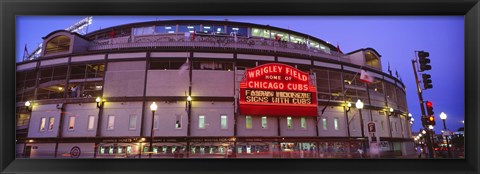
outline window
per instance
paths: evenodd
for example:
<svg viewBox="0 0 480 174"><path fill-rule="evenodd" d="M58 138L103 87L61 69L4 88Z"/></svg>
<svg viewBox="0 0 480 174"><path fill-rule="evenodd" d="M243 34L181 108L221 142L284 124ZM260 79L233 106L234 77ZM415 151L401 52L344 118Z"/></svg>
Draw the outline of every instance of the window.
<svg viewBox="0 0 480 174"><path fill-rule="evenodd" d="M94 130L94 123L95 119L94 121L95 117L91 115L88 117L88 130Z"/></svg>
<svg viewBox="0 0 480 174"><path fill-rule="evenodd" d="M246 116L246 129L252 129L252 117L250 116Z"/></svg>
<svg viewBox="0 0 480 174"><path fill-rule="evenodd" d="M105 147L104 146L100 146L99 153L101 154L105 154Z"/></svg>
<svg viewBox="0 0 480 174"><path fill-rule="evenodd" d="M205 127L205 116L201 115L199 117L199 129L204 129Z"/></svg>
<svg viewBox="0 0 480 174"><path fill-rule="evenodd" d="M395 131L398 132L398 129L396 121L394 124L395 124Z"/></svg>
<svg viewBox="0 0 480 174"><path fill-rule="evenodd" d="M51 131L53 130L54 124L54 117L50 117L49 120L49 125L48 130Z"/></svg>
<svg viewBox="0 0 480 174"><path fill-rule="evenodd" d="M71 116L69 119L69 125L68 130L74 130L75 122L75 117Z"/></svg>
<svg viewBox="0 0 480 174"><path fill-rule="evenodd" d="M47 42L45 48L45 54L48 54L60 52L64 52L69 51L70 45L70 38L67 36L59 35L61 36L57 36Z"/></svg>
<svg viewBox="0 0 480 174"><path fill-rule="evenodd" d="M301 127L302 129L306 129L307 127L306 121L306 117L301 117Z"/></svg>
<svg viewBox="0 0 480 174"><path fill-rule="evenodd" d="M252 36L253 36L259 37L270 38L270 31L265 29L253 28L252 29Z"/></svg>
<svg viewBox="0 0 480 174"><path fill-rule="evenodd" d="M335 130L339 130L338 122L338 118L334 118L334 128Z"/></svg>
<svg viewBox="0 0 480 174"><path fill-rule="evenodd" d="M292 117L287 117L287 128L289 129L293 128L292 119Z"/></svg>
<svg viewBox="0 0 480 174"><path fill-rule="evenodd" d="M181 129L181 115L177 114L176 116L175 125L176 130L177 129Z"/></svg>
<svg viewBox="0 0 480 174"><path fill-rule="evenodd" d="M158 124L159 120L159 116L154 116L154 124L153 122L154 126L154 130L158 130L159 128L159 124L158 126L159 122Z"/></svg>
<svg viewBox="0 0 480 174"><path fill-rule="evenodd" d="M135 130L136 128L137 122L136 124L137 120L137 116L135 115L130 115L129 124L129 130Z"/></svg>
<svg viewBox="0 0 480 174"><path fill-rule="evenodd" d="M263 129L266 129L267 127L267 118L268 117L265 116L261 117L261 124Z"/></svg>
<svg viewBox="0 0 480 174"><path fill-rule="evenodd" d="M127 154L130 154L131 152L131 146L127 146L126 151Z"/></svg>
<svg viewBox="0 0 480 174"><path fill-rule="evenodd" d="M122 154L123 152L123 147L118 147L118 151L117 152L118 154Z"/></svg>
<svg viewBox="0 0 480 174"><path fill-rule="evenodd" d="M46 120L46 119L47 118L43 117L41 119L40 127L40 131L45 131L45 126L46 122L45 124Z"/></svg>
<svg viewBox="0 0 480 174"><path fill-rule="evenodd" d="M144 27L138 28L134 28L134 35L138 36L141 35L150 35L154 34L154 27L152 26L148 27Z"/></svg>
<svg viewBox="0 0 480 174"><path fill-rule="evenodd" d="M233 70L233 64L232 62L216 61L194 61L193 64L193 69L206 70L222 70L229 71Z"/></svg>
<svg viewBox="0 0 480 174"><path fill-rule="evenodd" d="M155 28L155 32L158 33L164 34L167 33L175 33L177 28L176 25L171 25L167 26L156 26Z"/></svg>
<svg viewBox="0 0 480 174"><path fill-rule="evenodd" d="M114 128L115 116L111 115L108 116L107 125L107 130L113 130Z"/></svg>
<svg viewBox="0 0 480 174"><path fill-rule="evenodd" d="M198 25L179 25L178 31L181 32L188 32L192 33L196 31L200 31L200 26Z"/></svg>
<svg viewBox="0 0 480 174"><path fill-rule="evenodd" d="M150 62L150 64L149 69L156 70L176 70L180 69L180 68L184 63L185 65L186 59L182 59L184 60L162 60L154 61Z"/></svg>
<svg viewBox="0 0 480 174"><path fill-rule="evenodd" d="M225 29L224 26L208 26L204 25L202 28L203 33L225 33Z"/></svg>
<svg viewBox="0 0 480 174"><path fill-rule="evenodd" d="M248 35L248 31L247 28L241 27L231 26L227 26L227 34L237 33L235 34L238 36L246 36Z"/></svg>
<svg viewBox="0 0 480 174"><path fill-rule="evenodd" d="M323 130L327 130L327 119L326 118L322 118L322 120Z"/></svg>
<svg viewBox="0 0 480 174"><path fill-rule="evenodd" d="M383 132L384 130L384 121L381 121L381 128Z"/></svg>
<svg viewBox="0 0 480 174"><path fill-rule="evenodd" d="M221 129L227 129L227 115L221 115Z"/></svg>
<svg viewBox="0 0 480 174"><path fill-rule="evenodd" d="M113 154L114 150L114 147L112 146L110 147L109 148L109 154Z"/></svg>

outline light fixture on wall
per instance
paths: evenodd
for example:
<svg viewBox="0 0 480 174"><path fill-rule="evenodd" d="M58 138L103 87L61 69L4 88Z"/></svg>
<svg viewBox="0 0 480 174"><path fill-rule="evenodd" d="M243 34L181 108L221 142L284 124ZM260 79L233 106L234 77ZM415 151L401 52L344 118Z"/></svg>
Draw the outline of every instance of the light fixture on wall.
<svg viewBox="0 0 480 174"><path fill-rule="evenodd" d="M388 112L388 116L392 116L394 113L394 109L390 107L389 106Z"/></svg>
<svg viewBox="0 0 480 174"><path fill-rule="evenodd" d="M61 110L62 108L63 110L63 103L58 103L56 106L56 108Z"/></svg>
<svg viewBox="0 0 480 174"><path fill-rule="evenodd" d="M26 110L29 112L33 111L32 110L31 102L30 101L26 101L25 104Z"/></svg>
<svg viewBox="0 0 480 174"><path fill-rule="evenodd" d="M347 106L346 104L347 108L346 112L349 112L351 108L352 104L349 102L347 102Z"/></svg>
<svg viewBox="0 0 480 174"><path fill-rule="evenodd" d="M105 101L103 100L99 97L97 97L95 101L96 101L97 105L97 108L102 108L104 104Z"/></svg>

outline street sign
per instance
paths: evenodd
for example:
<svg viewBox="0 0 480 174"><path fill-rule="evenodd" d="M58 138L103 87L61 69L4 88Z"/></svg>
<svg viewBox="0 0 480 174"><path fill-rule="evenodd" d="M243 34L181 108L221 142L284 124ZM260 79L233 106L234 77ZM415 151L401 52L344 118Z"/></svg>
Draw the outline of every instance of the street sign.
<svg viewBox="0 0 480 174"><path fill-rule="evenodd" d="M375 122L370 122L367 124L368 130L368 132L371 133L375 133L376 131L376 129Z"/></svg>
<svg viewBox="0 0 480 174"><path fill-rule="evenodd" d="M442 133L444 137L445 136L451 136L452 134L452 132L448 130L447 130Z"/></svg>

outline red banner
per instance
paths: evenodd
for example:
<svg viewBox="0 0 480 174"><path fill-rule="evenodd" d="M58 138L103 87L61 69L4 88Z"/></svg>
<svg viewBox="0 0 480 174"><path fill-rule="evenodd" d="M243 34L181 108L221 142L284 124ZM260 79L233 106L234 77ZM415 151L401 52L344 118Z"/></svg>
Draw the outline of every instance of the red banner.
<svg viewBox="0 0 480 174"><path fill-rule="evenodd" d="M266 64L250 69L246 70L244 78L240 84L240 113L243 115L258 115L281 116L317 116L317 109L316 88L312 83L309 74L301 71L289 65L274 63Z"/></svg>

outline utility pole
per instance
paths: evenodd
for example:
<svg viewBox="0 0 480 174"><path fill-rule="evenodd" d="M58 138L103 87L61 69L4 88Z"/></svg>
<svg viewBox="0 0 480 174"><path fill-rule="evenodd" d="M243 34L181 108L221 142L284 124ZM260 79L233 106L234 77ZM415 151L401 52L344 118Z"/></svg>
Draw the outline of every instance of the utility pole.
<svg viewBox="0 0 480 174"><path fill-rule="evenodd" d="M428 130L428 127L425 123L424 125L424 121L428 119L428 118L425 112L424 101L423 102L422 90L419 83L417 72L415 65L416 60L412 60L412 65L415 77L415 81L417 86L417 91L419 99L420 106L422 115L422 124L425 130ZM432 158L433 158L434 152L432 146L430 131L427 131L426 135L425 140L427 140L426 142L429 153L429 157Z"/></svg>

